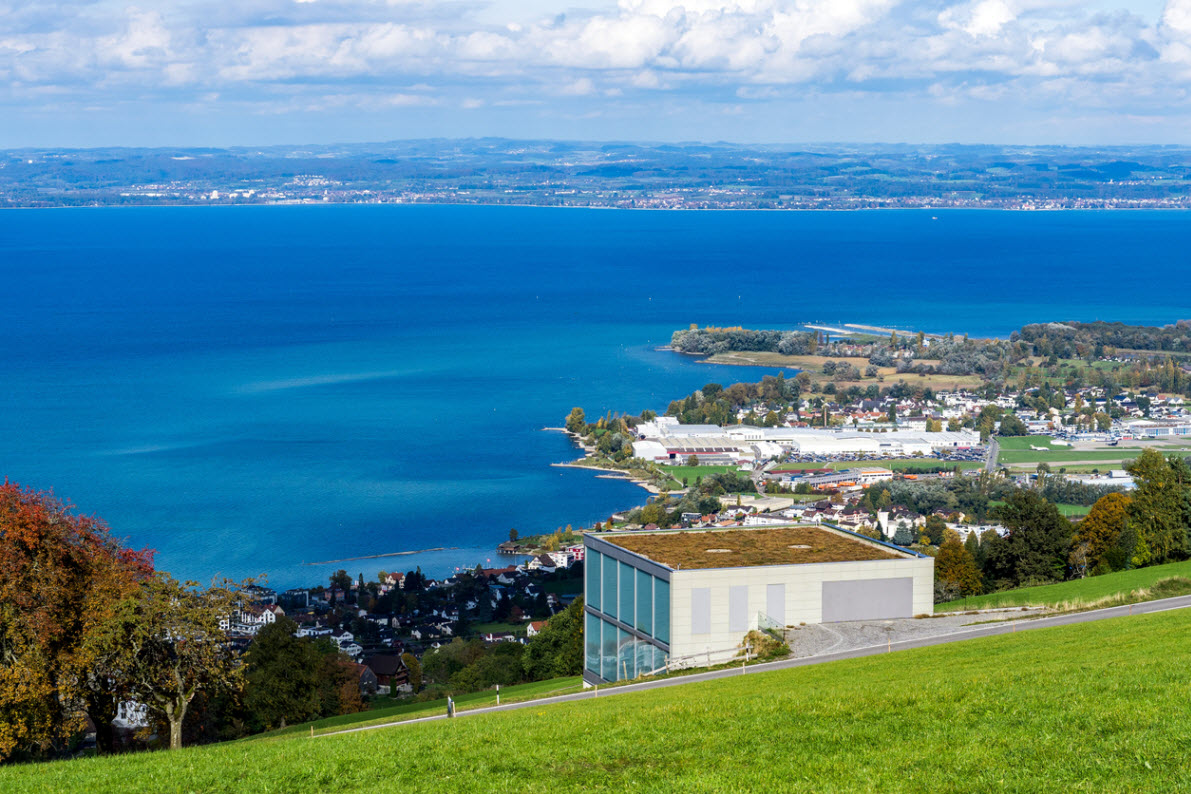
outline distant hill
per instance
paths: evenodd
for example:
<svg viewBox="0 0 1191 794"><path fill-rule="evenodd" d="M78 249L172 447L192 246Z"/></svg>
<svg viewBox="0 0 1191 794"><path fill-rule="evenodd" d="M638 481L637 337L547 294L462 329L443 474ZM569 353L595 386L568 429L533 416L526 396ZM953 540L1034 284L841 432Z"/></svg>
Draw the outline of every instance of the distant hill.
<svg viewBox="0 0 1191 794"><path fill-rule="evenodd" d="M365 144L215 148L24 149L0 151L0 207L148 204L204 204L304 202L416 202L667 208L776 208L971 207L1038 208L1191 207L1191 147L1117 147L1095 148L934 145L743 145L724 143L652 144L648 143L529 141L484 138L461 140L437 139Z"/></svg>

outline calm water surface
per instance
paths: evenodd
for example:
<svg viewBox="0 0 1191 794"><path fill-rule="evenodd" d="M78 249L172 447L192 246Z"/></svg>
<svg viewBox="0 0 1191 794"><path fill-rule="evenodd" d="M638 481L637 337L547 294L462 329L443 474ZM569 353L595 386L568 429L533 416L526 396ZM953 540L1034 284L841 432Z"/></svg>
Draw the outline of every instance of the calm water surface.
<svg viewBox="0 0 1191 794"><path fill-rule="evenodd" d="M637 487L547 465L576 456L565 436L540 430L558 424L574 404L594 412L657 409L709 381L757 380L762 370L705 366L657 349L675 328L697 323L791 328L803 322L856 322L1003 336L1027 321L1099 318L1159 324L1191 316L1187 294L1190 215L1170 212L1004 213L991 212L700 213L464 207L334 206L6 211L0 214L0 375L0 476L55 492L107 521L133 545L157 548L159 566L185 578L267 574L275 587L314 583L338 566L362 574L417 565L434 574L495 558L493 548L514 527L526 533L597 521L645 496ZM448 551L330 565L309 563L438 547Z"/></svg>

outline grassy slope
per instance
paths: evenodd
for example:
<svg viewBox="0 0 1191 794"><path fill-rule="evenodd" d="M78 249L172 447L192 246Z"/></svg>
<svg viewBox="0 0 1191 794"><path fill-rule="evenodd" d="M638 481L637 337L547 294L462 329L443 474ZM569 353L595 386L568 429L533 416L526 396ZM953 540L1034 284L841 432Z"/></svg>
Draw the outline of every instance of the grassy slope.
<svg viewBox="0 0 1191 794"><path fill-rule="evenodd" d="M407 720L446 713L446 700L442 699L377 708L353 714L335 716L290 726L273 732L251 737L243 741L265 740L292 735L308 735L312 726L316 735L349 728ZM582 689L582 678L575 676L504 687L501 692L501 703L508 703L572 693ZM461 711L496 705L496 693L494 689L454 696L457 711Z"/></svg>
<svg viewBox="0 0 1191 794"><path fill-rule="evenodd" d="M1186 764L1191 713L1176 705L1191 701L1191 668L1185 662L1191 611L1180 611L1009 635L806 668L750 675L650 692L313 740L300 738L0 769L2 791L302 792L364 790L431 791L793 791L1170 791L1191 788L1191 767Z"/></svg>
<svg viewBox="0 0 1191 794"><path fill-rule="evenodd" d="M1176 563L1120 572L1055 584L1013 590L959 600L940 606L940 610L958 610L981 609L1005 606L1019 606L1034 605L1041 606L1080 602L1090 602L1150 586L1160 580L1177 576L1191 578L1191 560Z"/></svg>

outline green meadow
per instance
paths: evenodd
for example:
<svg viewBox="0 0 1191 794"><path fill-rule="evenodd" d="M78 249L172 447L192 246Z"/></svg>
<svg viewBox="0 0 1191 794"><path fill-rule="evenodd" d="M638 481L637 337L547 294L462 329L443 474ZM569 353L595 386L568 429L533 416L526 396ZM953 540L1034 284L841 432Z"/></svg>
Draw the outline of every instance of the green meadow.
<svg viewBox="0 0 1191 794"><path fill-rule="evenodd" d="M1191 665L1186 664L1191 611L1177 611L1017 633L804 668L752 674L658 690L313 739L304 736L0 769L0 790L7 792L321 792L370 790L476 792L510 791L775 792L909 791L920 792L1164 792L1190 789Z"/></svg>
<svg viewBox="0 0 1191 794"><path fill-rule="evenodd" d="M1065 606L1076 608L1096 605L1107 600L1125 603L1147 600L1147 597L1129 598L1135 591L1152 589L1157 583L1174 578L1191 580L1191 560L1107 574L1048 585L1010 590L986 595L970 597L940 605L938 610L949 611L1028 606ZM1177 595L1181 593L1171 592L1162 595Z"/></svg>

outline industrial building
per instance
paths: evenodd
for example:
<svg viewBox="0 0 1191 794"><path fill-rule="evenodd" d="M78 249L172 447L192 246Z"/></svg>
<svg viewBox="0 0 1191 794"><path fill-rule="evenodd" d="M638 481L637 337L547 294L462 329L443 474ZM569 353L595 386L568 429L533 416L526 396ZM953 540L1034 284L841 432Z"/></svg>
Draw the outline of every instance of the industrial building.
<svg viewBox="0 0 1191 794"><path fill-rule="evenodd" d="M681 425L672 417L660 417L636 428L642 438L633 444L633 456L663 464L683 464L693 455L703 464L751 463L790 453L801 456L863 455L878 458L893 458L931 455L937 452L972 448L980 445L979 433L969 430L950 432L930 432L910 430L896 430L885 432L869 432L843 428L827 429L776 427L770 428L740 425L723 428L712 425Z"/></svg>
<svg viewBox="0 0 1191 794"><path fill-rule="evenodd" d="M593 685L651 674L662 670L721 663L736 657L746 632L810 623L909 617L933 612L933 558L832 527L802 526L585 534L585 682Z"/></svg>

